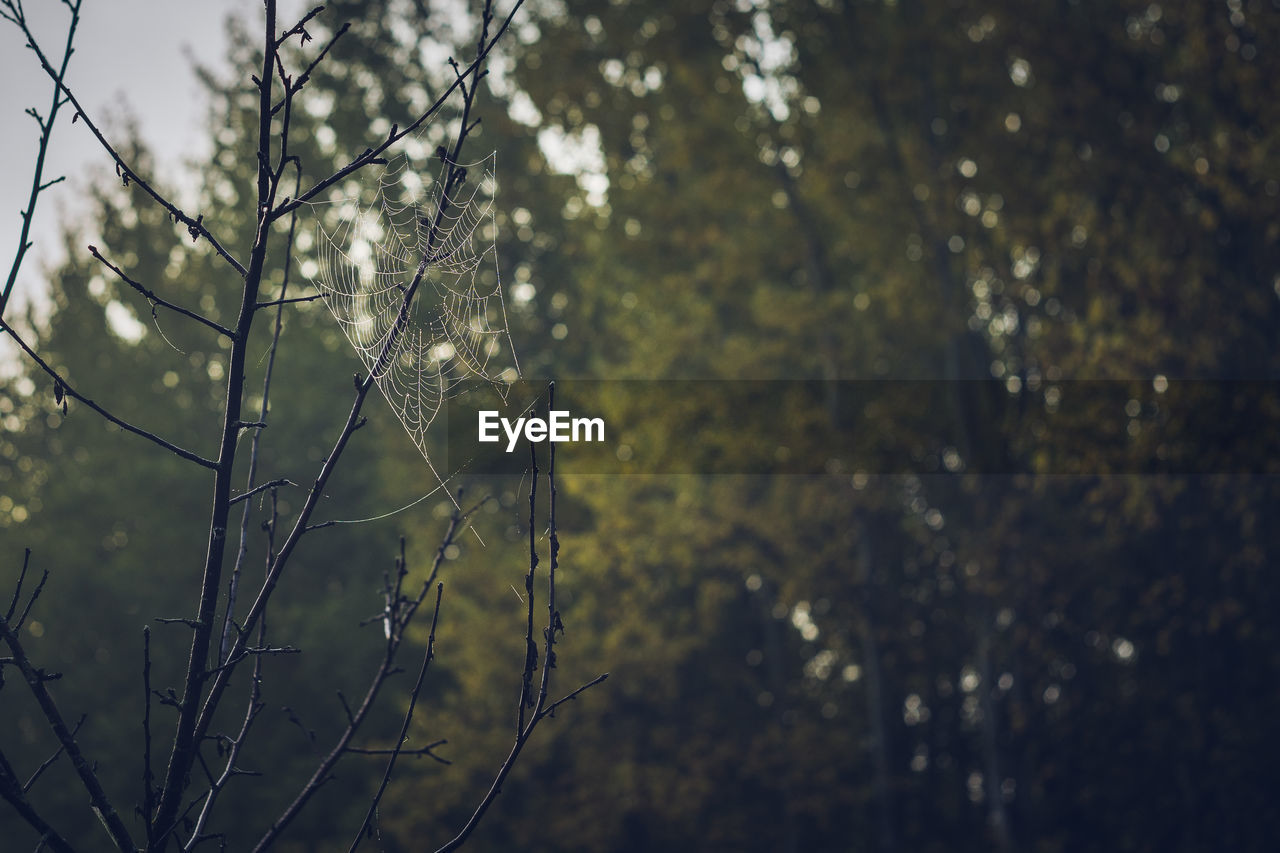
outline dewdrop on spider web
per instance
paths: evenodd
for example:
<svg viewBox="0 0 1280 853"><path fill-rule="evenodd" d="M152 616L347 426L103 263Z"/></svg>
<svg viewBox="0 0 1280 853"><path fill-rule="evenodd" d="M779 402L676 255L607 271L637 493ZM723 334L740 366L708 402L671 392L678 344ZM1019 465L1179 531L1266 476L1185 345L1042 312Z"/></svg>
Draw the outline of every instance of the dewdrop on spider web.
<svg viewBox="0 0 1280 853"><path fill-rule="evenodd" d="M474 163L460 164L433 155L421 139L411 139L380 173L358 185L349 181L349 194L314 206L317 227L315 284L338 325L428 465L439 490L446 482L431 460L427 434L446 401L476 382L490 383L504 399L510 383L519 377L519 365L512 344L496 256L496 153ZM405 305L420 268L423 276ZM448 197L443 194L454 174Z"/></svg>

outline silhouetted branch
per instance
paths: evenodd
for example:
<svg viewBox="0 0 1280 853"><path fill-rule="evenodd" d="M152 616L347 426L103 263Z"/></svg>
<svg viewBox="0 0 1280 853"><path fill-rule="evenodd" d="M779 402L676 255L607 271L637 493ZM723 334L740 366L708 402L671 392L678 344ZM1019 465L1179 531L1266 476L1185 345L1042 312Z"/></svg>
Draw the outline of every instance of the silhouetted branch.
<svg viewBox="0 0 1280 853"><path fill-rule="evenodd" d="M455 837L436 852L447 853L460 847L472 833L496 798L526 744L541 721L553 715L556 709L564 703L574 700L583 692L605 681L608 672L596 677L549 706L545 704L550 684L550 671L554 666L554 645L556 633L563 631L559 613L555 608L554 570L558 565L558 541L556 531L554 465L555 445L552 441L548 466L549 516L551 565L548 577L548 623L544 631L543 671L537 699L524 727L517 732L509 754L497 772L490 787L467 822ZM534 471L530 502L530 525L531 537L530 578L538 561L532 532L535 528L535 506L533 495L537 478L536 454L532 454ZM532 685L523 687L520 717L523 721L525 701ZM554 383L550 383L548 395L548 409L554 406ZM529 660L527 655L523 675L527 682L531 674ZM528 612L532 612L532 582L527 581L529 593Z"/></svg>
<svg viewBox="0 0 1280 853"><path fill-rule="evenodd" d="M56 751L37 768L22 787L24 793L29 792L39 778L62 754L65 748L61 744ZM87 714L82 714L75 726L70 733L72 738L76 736L87 718Z"/></svg>
<svg viewBox="0 0 1280 853"><path fill-rule="evenodd" d="M525 729L525 710L533 707L535 701L533 695L533 675L538 665L538 652L534 637L534 580L536 568L539 562L536 543L536 501L537 485L540 471L537 462L536 447L531 441L530 448L531 468L528 529L529 543L529 567L525 580L526 597L525 598L527 623L525 660L522 672L522 684L517 716L516 737L519 738Z"/></svg>
<svg viewBox="0 0 1280 853"><path fill-rule="evenodd" d="M63 395L82 403L112 423L129 432L147 439L184 459L210 469L217 468L216 463L180 447L154 434L122 420L70 386L62 376L42 359L35 352L8 323L0 319L0 330L8 334L31 360L44 372L55 380Z"/></svg>
<svg viewBox="0 0 1280 853"><path fill-rule="evenodd" d="M19 238L17 251L0 294L0 317L3 317L27 252L33 245L30 239L31 227L38 201L42 192L63 179L59 178L47 182L43 182L43 173L49 145L60 108L66 102L61 93L70 58L74 52L73 43L78 26L81 0L65 3L71 13L63 55L59 68L54 74L54 86L48 117L43 119L33 110L27 111L35 118L40 129L40 136L30 192L26 208L21 214L23 223ZM0 5L0 16L14 24L26 33L26 23L21 4L5 0Z"/></svg>
<svg viewBox="0 0 1280 853"><path fill-rule="evenodd" d="M88 249L92 256L113 272L123 281L146 298L152 306L152 315L154 319L156 306L164 307L198 322L229 338L234 337L234 333L230 330L204 316L163 299L154 292L131 278L120 269L105 258L94 245L89 245Z"/></svg>
<svg viewBox="0 0 1280 853"><path fill-rule="evenodd" d="M28 42L28 46L35 54L46 73L55 82L55 88L63 94L62 103L70 102L76 110L76 120L82 120L114 162L118 172L127 187L130 181L135 183L170 214L175 221L185 225L193 238L204 237L216 251L242 276L247 274L247 269L229 253L212 235L203 224L203 215L193 219L157 191L144 179L131 169L124 159L110 143L63 80L63 75L52 66L26 22L25 18L11 19L20 28Z"/></svg>
<svg viewBox="0 0 1280 853"><path fill-rule="evenodd" d="M358 170L374 163L380 155L400 140L410 135L436 114L452 95L464 79L479 69L493 47L500 40L525 0L517 0L492 39L482 40L481 49L477 56L436 99L419 118L403 129L392 128L386 139L375 147L368 148L347 165L316 184L295 198L287 200L271 212L272 220L283 216ZM490 6L486 3L484 28L486 32L492 13ZM461 136L465 136L467 126L464 122Z"/></svg>
<svg viewBox="0 0 1280 853"><path fill-rule="evenodd" d="M51 730L65 751L90 798L93 808L107 828L119 850L131 853L136 849L120 816L107 798L93 768L84 756L45 685L49 675L32 664L7 619L0 619L0 637L12 652L13 664L22 674Z"/></svg>
<svg viewBox="0 0 1280 853"><path fill-rule="evenodd" d="M388 755L396 752L403 757L428 757L443 765L452 765L452 761L435 754L433 750L437 747L447 744L447 739L439 739L425 746L412 750L381 748L383 749L372 749L353 747L348 747L347 753L375 756Z"/></svg>
<svg viewBox="0 0 1280 853"><path fill-rule="evenodd" d="M154 806L155 789L152 762L151 703L151 677L150 632L149 626L143 626L143 671L142 675L144 699L142 724L143 734L143 794L141 810L149 847L153 839L152 817Z"/></svg>
<svg viewBox="0 0 1280 853"><path fill-rule="evenodd" d="M323 298L323 294L316 293L312 295L300 297L284 298L264 302L260 302L254 307L257 309L262 309L270 307L288 304L312 302Z"/></svg>
<svg viewBox="0 0 1280 853"><path fill-rule="evenodd" d="M371 825L382 797L390 781L393 770L407 736L426 673L434 657L434 645L443 589L443 582L436 586L436 600L426 649L417 679L410 693L410 699L395 746L392 750L378 790L372 799L362 824L349 848L349 853L354 853L366 831L371 829Z"/></svg>
<svg viewBox="0 0 1280 853"><path fill-rule="evenodd" d="M237 503L248 499L267 490L277 488L283 485L297 487L297 484L285 478L280 478L259 485L240 495L233 497L230 502L233 505Z"/></svg>
<svg viewBox="0 0 1280 853"><path fill-rule="evenodd" d="M338 694L347 722L343 731L293 801L274 822L255 847L254 851L264 851L273 845L311 799L332 776L334 768L344 755L350 752L368 752L352 748L350 744L367 719L375 704L379 693L389 677L399 670L395 663L398 652L403 642L406 629L414 617L427 589L411 600L403 595L403 583L408 574L404 559L404 542L402 538L394 579L388 578L389 589L384 592L386 624L384 654L359 706L353 711L343 694ZM455 509L437 552L430 573L430 578L434 579L444 558L444 553L462 529L464 515ZM438 590L436 611L433 617L433 628L437 618L440 594ZM428 749L440 744L432 743Z"/></svg>
<svg viewBox="0 0 1280 853"><path fill-rule="evenodd" d="M40 834L40 849L47 845L59 853L72 853L73 849L34 808L27 799L14 770L4 753L0 749L0 796L14 808L22 819Z"/></svg>
<svg viewBox="0 0 1280 853"><path fill-rule="evenodd" d="M291 28L280 35L276 40L275 45L277 49L284 44L284 42L294 35L300 35L302 44L312 39L305 29L307 23L317 16L325 8L322 4L313 8L309 11Z"/></svg>

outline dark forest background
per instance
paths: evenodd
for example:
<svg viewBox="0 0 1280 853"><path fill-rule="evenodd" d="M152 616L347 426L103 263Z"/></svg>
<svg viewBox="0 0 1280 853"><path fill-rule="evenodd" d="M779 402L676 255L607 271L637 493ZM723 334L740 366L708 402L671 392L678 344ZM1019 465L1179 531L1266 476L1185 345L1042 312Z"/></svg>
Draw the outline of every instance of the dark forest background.
<svg viewBox="0 0 1280 853"><path fill-rule="evenodd" d="M915 471L865 469L834 456L820 474L575 475L573 447L561 453L562 684L613 673L539 733L472 842L475 850L1262 851L1280 834L1273 727L1280 704L1276 424L1280 362L1280 3L1100 0L687 0L680 2L529 1L492 69L471 154L497 150L499 254L514 342L527 378L616 380L947 380L935 406L895 393L858 415L860 427L915 448ZM92 712L80 738L114 790L136 785L141 624L185 611L203 552L207 486L74 404L64 418L47 381L31 370L0 386L0 578L16 574L24 547L52 575L25 637L33 656L66 675L55 688L67 713ZM83 222L67 229L68 262L50 273L39 351L76 381L166 435L196 435L219 416L224 353L105 274L83 247L95 241L175 300L225 318L236 298L211 252L115 178L100 182ZM437 654L414 730L454 763L404 762L380 810L383 849L413 851L452 837L507 750L522 656L525 480L461 473L469 491L498 497L449 556ZM343 723L337 698L380 651L376 624L363 644L347 628L379 609L378 587L404 533L415 568L429 564L450 506L431 501L381 521L333 527L309 538L271 620L305 652L266 664L273 731L249 761L278 774L229 789L232 843L286 804L318 741ZM309 175L323 175L399 123L452 73L441 59L475 36L445 4L330 2L313 34L353 25L311 84L292 139ZM323 303L289 309L271 408L285 415L264 434L263 473L302 481L327 450L358 365ZM252 223L255 41L243 34L228 71L207 71L213 156L198 169L205 219L242 238ZM327 519L367 518L408 503L435 483L381 400L335 481ZM597 400L618 441L643 449L694 443L722 458L777 453L724 426L620 392ZM348 840L382 771L350 762L288 837L291 850L325 849ZM51 752L35 707L5 688L0 719L25 761ZM175 650L152 680L176 679L187 640L180 627L153 627L153 644ZM81 804L68 770L55 767L38 797ZM794 410L847 430L852 402ZM1 813L0 848L30 849L26 828ZM106 318L124 307L143 325L137 338ZM575 141L604 155L564 162ZM452 131L442 121L426 137L431 148ZM79 836L103 844L101 829L86 822Z"/></svg>

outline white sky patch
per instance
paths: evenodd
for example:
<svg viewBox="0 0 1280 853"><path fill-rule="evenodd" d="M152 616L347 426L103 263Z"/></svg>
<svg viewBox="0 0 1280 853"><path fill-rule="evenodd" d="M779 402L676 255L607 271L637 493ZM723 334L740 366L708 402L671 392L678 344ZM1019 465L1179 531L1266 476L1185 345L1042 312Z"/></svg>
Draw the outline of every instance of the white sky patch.
<svg viewBox="0 0 1280 853"><path fill-rule="evenodd" d="M112 300L105 308L106 319L112 331L126 341L136 344L145 336L147 329L135 316L132 311L118 301Z"/></svg>
<svg viewBox="0 0 1280 853"><path fill-rule="evenodd" d="M519 91L511 98L508 108L508 114L513 121L528 127L536 127L542 122L542 115L527 92Z"/></svg>
<svg viewBox="0 0 1280 853"><path fill-rule="evenodd" d="M551 169L558 174L575 175L578 184L585 194L587 203L595 207L601 207L606 203L609 183L605 170L605 162L599 129L594 124L588 124L574 133L567 133L559 127L546 127L538 133L539 146Z"/></svg>
<svg viewBox="0 0 1280 853"><path fill-rule="evenodd" d="M751 61L741 64L743 75L743 93L750 102L764 104L776 121L785 121L790 115L789 103L799 92L798 82L786 71L796 60L795 47L790 33L775 34L770 16L763 9L752 15L752 34L739 36L735 47Z"/></svg>

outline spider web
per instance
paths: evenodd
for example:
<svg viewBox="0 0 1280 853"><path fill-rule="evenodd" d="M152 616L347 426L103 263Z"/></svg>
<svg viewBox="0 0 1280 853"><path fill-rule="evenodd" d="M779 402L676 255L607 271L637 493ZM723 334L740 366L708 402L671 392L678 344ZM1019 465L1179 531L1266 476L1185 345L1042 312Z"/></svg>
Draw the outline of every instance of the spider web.
<svg viewBox="0 0 1280 853"><path fill-rule="evenodd" d="M496 153L474 163L458 164L420 155L425 146L413 139L405 152L390 160L378 178L374 200L362 206L358 198L339 199L328 217L317 216L317 273L313 281L344 334L436 477L443 483L430 458L426 434L447 400L465 390L473 382L490 382L504 398L507 386L519 376L519 365L511 341L496 256ZM465 169L465 177L455 178L446 199L450 170Z"/></svg>

